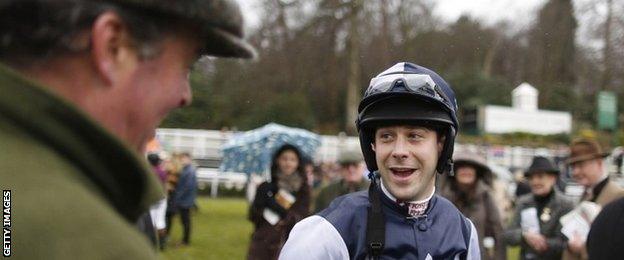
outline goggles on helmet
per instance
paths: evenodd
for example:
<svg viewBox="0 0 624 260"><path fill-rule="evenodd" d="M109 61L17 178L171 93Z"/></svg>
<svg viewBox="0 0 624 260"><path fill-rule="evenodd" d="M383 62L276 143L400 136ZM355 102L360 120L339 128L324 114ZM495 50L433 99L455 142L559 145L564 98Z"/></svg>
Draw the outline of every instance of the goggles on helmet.
<svg viewBox="0 0 624 260"><path fill-rule="evenodd" d="M398 74L388 74L376 77L371 79L369 87L364 96L387 92L391 91L394 86L398 85L402 85L410 92L438 100L446 105L450 108L453 108L445 94L441 91L439 89L431 77L425 74L417 74L402 73Z"/></svg>

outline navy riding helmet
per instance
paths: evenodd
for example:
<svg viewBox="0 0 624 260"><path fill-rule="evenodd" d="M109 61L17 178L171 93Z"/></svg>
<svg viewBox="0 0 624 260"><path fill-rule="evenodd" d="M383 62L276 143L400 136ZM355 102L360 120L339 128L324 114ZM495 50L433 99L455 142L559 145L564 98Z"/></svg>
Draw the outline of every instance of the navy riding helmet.
<svg viewBox="0 0 624 260"><path fill-rule="evenodd" d="M378 170L374 153L370 144L374 142L374 132L376 128L383 125L402 124L414 124L437 125L445 136L445 142L436 169L438 173L448 172L452 176L452 158L454 142L458 129L458 121L456 116L457 106L454 92L446 81L433 71L413 63L401 62L384 71L372 79L358 107L358 116L356 124L365 161L370 172Z"/></svg>

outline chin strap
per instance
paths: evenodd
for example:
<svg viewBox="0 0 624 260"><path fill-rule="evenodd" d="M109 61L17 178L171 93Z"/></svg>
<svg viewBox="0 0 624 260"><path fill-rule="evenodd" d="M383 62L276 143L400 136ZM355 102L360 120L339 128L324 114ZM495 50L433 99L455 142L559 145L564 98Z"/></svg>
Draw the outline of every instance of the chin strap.
<svg viewBox="0 0 624 260"><path fill-rule="evenodd" d="M378 260L379 259L384 247L385 239L385 222L381 204L380 193L380 186L378 189L379 181L379 175L374 172L369 173L369 178L371 181L368 192L370 204L368 209L367 222L366 243L368 247L368 259Z"/></svg>

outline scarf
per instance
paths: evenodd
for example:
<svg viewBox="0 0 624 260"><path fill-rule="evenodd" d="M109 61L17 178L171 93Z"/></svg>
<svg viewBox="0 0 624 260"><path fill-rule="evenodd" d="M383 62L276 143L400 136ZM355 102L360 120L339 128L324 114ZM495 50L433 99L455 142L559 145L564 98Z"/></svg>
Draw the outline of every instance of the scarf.
<svg viewBox="0 0 624 260"><path fill-rule="evenodd" d="M278 173L278 188L283 189L291 193L294 193L298 191L301 187L303 183L303 179L302 178L298 172L293 172L293 173L289 175L285 175L281 173Z"/></svg>

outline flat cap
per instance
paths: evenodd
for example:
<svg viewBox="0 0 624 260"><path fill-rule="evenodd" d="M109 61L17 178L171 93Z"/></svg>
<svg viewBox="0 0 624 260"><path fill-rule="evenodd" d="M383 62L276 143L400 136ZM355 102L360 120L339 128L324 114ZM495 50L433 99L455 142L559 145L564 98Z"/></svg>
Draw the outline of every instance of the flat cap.
<svg viewBox="0 0 624 260"><path fill-rule="evenodd" d="M195 24L201 29L204 42L203 54L212 56L227 57L250 58L255 57L255 49L244 39L243 26L243 20L239 5L233 0L105 0L107 1L164 14L171 17L183 19Z"/></svg>
<svg viewBox="0 0 624 260"><path fill-rule="evenodd" d="M358 150L345 150L340 153L338 157L338 163L341 164L356 164L363 161L363 157L361 152Z"/></svg>

